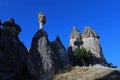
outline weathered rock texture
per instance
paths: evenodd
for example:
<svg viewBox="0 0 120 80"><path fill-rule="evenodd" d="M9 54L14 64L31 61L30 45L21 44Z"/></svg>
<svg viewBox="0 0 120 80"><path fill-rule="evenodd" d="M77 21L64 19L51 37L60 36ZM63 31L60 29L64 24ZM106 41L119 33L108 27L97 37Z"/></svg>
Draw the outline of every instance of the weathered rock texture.
<svg viewBox="0 0 120 80"><path fill-rule="evenodd" d="M39 13L38 16L38 18L40 29L42 29L44 24L46 23L46 17L41 13Z"/></svg>
<svg viewBox="0 0 120 80"><path fill-rule="evenodd" d="M39 79L43 80L47 80L51 78L54 74L63 68L67 61L66 60L64 60L68 57L64 55L66 55L66 51L59 38L60 37L55 38L57 39L51 43L48 39L47 33L42 29L41 29L34 35L31 46L29 53L30 53L30 57L32 62L32 66L34 67L31 67L33 71L31 71L32 76L33 75L37 75L41 77ZM62 57L65 58L65 59L62 59ZM32 74L33 73L35 74Z"/></svg>
<svg viewBox="0 0 120 80"><path fill-rule="evenodd" d="M70 46L71 46L73 51L75 51L77 47L78 47L83 43L82 40L81 35L77 28L75 27L73 27L73 29L70 35Z"/></svg>
<svg viewBox="0 0 120 80"><path fill-rule="evenodd" d="M83 47L85 47L86 49L89 49L96 57L98 59L96 60L97 63L106 64L106 61L104 57L103 52L102 52L102 49L99 41L99 37L98 34L89 27L87 27L84 30L83 34L82 34ZM98 61L97 60L98 60Z"/></svg>
<svg viewBox="0 0 120 80"><path fill-rule="evenodd" d="M100 64L104 65L107 64L107 63L104 57L101 46L99 41L99 37L97 33L89 27L85 27L84 31L83 32L81 36L80 32L75 28L73 28L73 30L71 34L70 35L70 45L68 49L68 53L69 55L70 61L75 62L71 60L74 60L73 54L77 47L78 48L83 47L89 50L94 54L96 59L95 59L93 63L96 64Z"/></svg>
<svg viewBox="0 0 120 80"><path fill-rule="evenodd" d="M53 63L54 59L54 53L52 49L51 48L49 40L48 42L48 37L46 32L42 29L38 31L33 38L30 50L29 51L29 52L31 56L31 60L33 64L33 66L34 72L31 73L36 73L32 75L42 75L44 73L48 74L46 73L53 74L54 70L53 72L54 66L54 61Z"/></svg>
<svg viewBox="0 0 120 80"><path fill-rule="evenodd" d="M58 55L62 65L60 66L63 67L65 66L68 65L69 61L68 60L68 56L66 52L66 49L62 43L59 37L60 36L57 36L55 41L54 41L51 43L52 47L53 50L57 57Z"/></svg>
<svg viewBox="0 0 120 80"><path fill-rule="evenodd" d="M0 80L26 80L30 78L28 78L29 74L27 70L27 60L28 52L25 46L21 42L18 37L19 32L21 31L20 27L16 24L15 23L13 19L9 19L11 20L7 21L4 23L2 24L1 22L2 28L1 30L0 28Z"/></svg>

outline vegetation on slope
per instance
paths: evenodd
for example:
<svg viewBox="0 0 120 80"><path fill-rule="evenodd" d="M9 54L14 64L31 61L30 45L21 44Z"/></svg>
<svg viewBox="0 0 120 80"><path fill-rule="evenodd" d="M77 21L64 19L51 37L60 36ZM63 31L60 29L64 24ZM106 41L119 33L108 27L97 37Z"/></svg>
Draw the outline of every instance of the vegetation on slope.
<svg viewBox="0 0 120 80"><path fill-rule="evenodd" d="M72 70L64 73L57 74L54 78L54 80L120 80L120 71L112 68L102 67L103 66L99 67L101 66L96 67L98 66L90 67L83 67L75 66L77 67L73 67Z"/></svg>
<svg viewBox="0 0 120 80"><path fill-rule="evenodd" d="M88 63L88 65L91 64L91 63L94 58L94 57L93 53L89 50L88 50L83 47L81 48L77 48L74 53L74 55L78 60L79 62L77 63L83 63L83 64L85 67Z"/></svg>

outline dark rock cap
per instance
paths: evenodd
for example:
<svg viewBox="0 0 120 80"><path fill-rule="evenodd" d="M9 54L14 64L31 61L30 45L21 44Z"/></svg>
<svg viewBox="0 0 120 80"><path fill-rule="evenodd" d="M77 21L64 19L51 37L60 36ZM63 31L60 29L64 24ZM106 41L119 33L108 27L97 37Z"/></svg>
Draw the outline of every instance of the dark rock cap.
<svg viewBox="0 0 120 80"><path fill-rule="evenodd" d="M17 30L21 32L21 29L19 25L15 23L14 19L12 17L11 19L7 21L2 24L4 28L5 27L15 27L16 29Z"/></svg>
<svg viewBox="0 0 120 80"><path fill-rule="evenodd" d="M45 24L46 22L46 18L43 13L39 13L38 15L38 19L40 22L41 23Z"/></svg>

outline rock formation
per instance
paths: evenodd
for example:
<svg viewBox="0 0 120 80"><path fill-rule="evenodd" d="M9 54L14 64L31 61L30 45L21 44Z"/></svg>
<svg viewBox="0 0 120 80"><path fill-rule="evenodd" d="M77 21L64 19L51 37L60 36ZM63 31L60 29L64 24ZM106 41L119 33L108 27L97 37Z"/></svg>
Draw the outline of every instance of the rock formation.
<svg viewBox="0 0 120 80"><path fill-rule="evenodd" d="M42 29L40 29L34 36L32 42L30 50L29 49L30 56L32 63L33 69L30 69L34 71L32 72L31 70L31 73L32 75L39 75L38 77L40 78L38 79L45 80L50 79L53 75L64 67L67 62L67 60L65 60L68 57L64 55L66 55L66 51L59 38L60 37L55 38L57 39L51 43L48 39L47 33ZM36 73L34 74L32 74L32 73ZM64 57L65 59L63 59Z"/></svg>
<svg viewBox="0 0 120 80"><path fill-rule="evenodd" d="M97 33L89 27L85 27L84 31L82 35L83 46L87 49L88 49L95 55L97 59L96 62L102 64L106 64L106 61L103 54L101 46L99 41L99 37ZM98 61L97 62L97 60L98 60Z"/></svg>
<svg viewBox="0 0 120 80"><path fill-rule="evenodd" d="M56 40L51 43L52 47L53 50L57 57L58 55L62 64L61 67L63 67L67 65L68 65L69 61L68 60L68 56L66 52L66 49L62 43L59 37L58 35L56 38ZM56 53L57 53L57 54L56 55Z"/></svg>
<svg viewBox="0 0 120 80"><path fill-rule="evenodd" d="M50 80L53 76L53 75L57 73L65 67L68 63L68 57L66 53L66 50L61 41L59 37L57 36L55 41L51 42L48 40L48 36L46 32L44 31L43 26L46 22L45 16L43 14L39 14L38 17L40 25L40 29L36 32L34 36L31 44L31 48L29 50L29 54L27 49L24 45L19 39L18 36L21 31L21 29L19 25L15 23L14 19L11 19L3 23L0 20L0 80Z"/></svg>
<svg viewBox="0 0 120 80"><path fill-rule="evenodd" d="M10 36L17 37L18 37L18 35L21 31L21 29L19 25L15 24L14 20L12 19L9 20L2 24L3 26L3 30L7 31L12 35Z"/></svg>
<svg viewBox="0 0 120 80"><path fill-rule="evenodd" d="M43 28L40 28L36 33L33 38L31 45L31 47L29 51L30 55L29 57L29 61L28 65L30 66L29 69L31 76L37 76L38 80L40 79L41 80L47 80L52 78L52 76L60 70L64 68L64 67L68 62L68 58L66 53L66 49L65 48L61 42L59 37L57 37L55 41L51 42L48 40L48 36L46 32L45 32ZM44 24L45 23L43 19L44 18L46 17L41 14L39 14L40 23Z"/></svg>
<svg viewBox="0 0 120 80"><path fill-rule="evenodd" d="M74 26L72 31L70 35L70 46L71 46L73 51L75 51L77 47L79 47L82 43L81 35L77 28Z"/></svg>
<svg viewBox="0 0 120 80"><path fill-rule="evenodd" d="M27 70L27 60L28 52L25 46L21 42L18 37L20 30L21 32L20 26L19 26L15 23L13 19L11 19L2 24L1 22L2 28L1 30L0 28L0 80L25 80L29 79L29 74Z"/></svg>
<svg viewBox="0 0 120 80"><path fill-rule="evenodd" d="M72 32L70 34L70 43L68 49L69 62L73 65L77 65L74 63L77 61L73 54L74 54L74 51L83 44L82 40L81 35L78 29L74 26Z"/></svg>
<svg viewBox="0 0 120 80"><path fill-rule="evenodd" d="M85 28L82 34L82 38L93 37L98 38L99 40L99 35L93 30L89 27L85 27Z"/></svg>
<svg viewBox="0 0 120 80"><path fill-rule="evenodd" d="M70 35L70 44L68 48L68 53L67 55L66 50L59 37L60 36L57 36L55 41L50 42L48 38L48 36L46 32L43 28L43 26L46 22L46 19L44 15L40 13L38 16L39 21L40 25L40 29L36 32L32 40L31 46L29 50L29 52L22 42L20 41L18 36L21 31L21 29L19 25L15 23L14 19L11 19L3 23L0 20L0 80L52 80L52 77L61 70L67 65L69 64L69 61L70 59L70 63L74 64L76 61L74 55L73 55L75 50L78 48L83 47L91 51L95 56L95 61L92 63L97 64L106 65L107 63L104 57L101 46L99 41L99 37L97 33L89 27L86 27L81 35L77 28L73 27L73 30ZM69 56L69 60L68 59L68 54Z"/></svg>
<svg viewBox="0 0 120 80"><path fill-rule="evenodd" d="M70 60L74 60L73 54L77 47L78 48L83 47L89 50L94 54L96 59L94 60L94 64L97 64L106 65L107 63L104 57L101 46L100 47L99 37L97 33L89 27L85 27L84 31L83 32L81 36L80 33L76 28L73 28L73 30L71 34L70 35L70 45L68 49L68 52Z"/></svg>
<svg viewBox="0 0 120 80"><path fill-rule="evenodd" d="M42 29L44 24L46 23L46 17L41 13L38 14L38 19L40 27L40 29Z"/></svg>
<svg viewBox="0 0 120 80"><path fill-rule="evenodd" d="M48 39L47 33L42 29L40 29L35 35L33 38L30 50L29 51L29 52L31 56L31 60L33 64L33 66L34 70L35 68L34 73L37 73L34 75L41 75L45 73L49 75L46 76L49 76L53 74L54 70L54 53L52 49L51 48L50 43Z"/></svg>

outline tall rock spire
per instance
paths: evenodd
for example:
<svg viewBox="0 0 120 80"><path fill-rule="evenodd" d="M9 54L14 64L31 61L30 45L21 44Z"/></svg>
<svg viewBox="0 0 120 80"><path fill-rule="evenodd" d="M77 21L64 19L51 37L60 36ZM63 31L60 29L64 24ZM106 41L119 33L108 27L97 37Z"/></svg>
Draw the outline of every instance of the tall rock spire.
<svg viewBox="0 0 120 80"><path fill-rule="evenodd" d="M74 50L82 44L82 42L81 35L78 29L74 26L73 25L73 29L70 35L70 46L71 46L73 51L76 51Z"/></svg>
<svg viewBox="0 0 120 80"><path fill-rule="evenodd" d="M39 13L38 15L38 19L40 27L39 29L42 29L44 24L46 23L46 18L43 13Z"/></svg>
<svg viewBox="0 0 120 80"><path fill-rule="evenodd" d="M104 57L103 52L102 52L102 48L100 42L99 42L99 35L94 30L89 27L85 27L84 31L83 32L82 34L83 47L85 47L86 49L89 49L95 56L98 59L96 60L97 62L95 62L100 64L106 64L107 63ZM98 61L97 60L98 60Z"/></svg>

